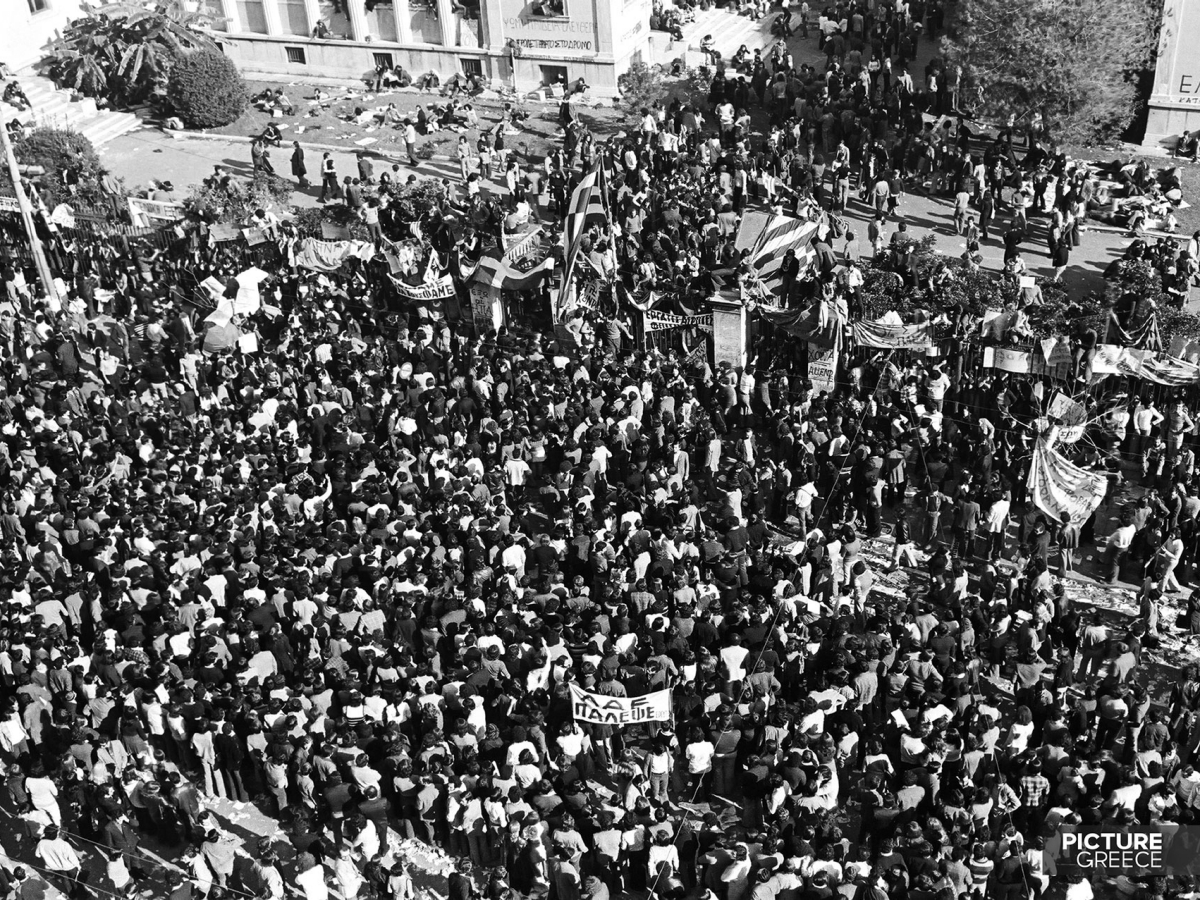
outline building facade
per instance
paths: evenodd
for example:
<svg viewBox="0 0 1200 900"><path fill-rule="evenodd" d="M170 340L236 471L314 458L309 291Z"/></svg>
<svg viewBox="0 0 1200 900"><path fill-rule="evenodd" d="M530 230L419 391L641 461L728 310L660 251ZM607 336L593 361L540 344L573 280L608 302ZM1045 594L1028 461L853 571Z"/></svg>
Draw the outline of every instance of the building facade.
<svg viewBox="0 0 1200 900"><path fill-rule="evenodd" d="M1173 149L1182 132L1200 130L1200 0L1165 0L1154 82L1149 102L1145 144Z"/></svg>
<svg viewBox="0 0 1200 900"><path fill-rule="evenodd" d="M15 71L37 62L43 55L42 48L62 30L68 22L80 14L81 0L3 0L3 14L0 19L4 26L0 31L0 58Z"/></svg>
<svg viewBox="0 0 1200 900"><path fill-rule="evenodd" d="M634 60L649 58L651 0L200 0L202 9L213 17L225 53L248 75L260 73L298 78L317 76L362 79L377 63L400 64L415 78L432 71L444 80L457 73L478 74L526 92L559 81L584 79L596 95L613 96L618 78ZM314 37L320 23L328 37Z"/></svg>

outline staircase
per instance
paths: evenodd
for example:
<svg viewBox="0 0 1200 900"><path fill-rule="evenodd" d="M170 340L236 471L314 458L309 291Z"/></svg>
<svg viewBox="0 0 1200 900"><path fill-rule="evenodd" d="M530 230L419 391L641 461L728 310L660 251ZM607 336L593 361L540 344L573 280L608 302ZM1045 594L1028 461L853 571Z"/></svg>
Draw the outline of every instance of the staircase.
<svg viewBox="0 0 1200 900"><path fill-rule="evenodd" d="M140 125L140 121L133 113L98 110L92 98L74 99L71 92L58 89L51 80L26 69L18 73L18 79L30 102L33 109L17 114L17 118L45 126L68 129L80 132L97 147L118 136L127 133ZM12 119L12 110L6 106L4 120Z"/></svg>

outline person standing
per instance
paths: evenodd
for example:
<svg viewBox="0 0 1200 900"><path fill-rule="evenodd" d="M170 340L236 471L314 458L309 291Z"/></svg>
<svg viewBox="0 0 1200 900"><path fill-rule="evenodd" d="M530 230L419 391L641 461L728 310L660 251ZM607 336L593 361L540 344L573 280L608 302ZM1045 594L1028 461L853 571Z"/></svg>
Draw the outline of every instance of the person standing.
<svg viewBox="0 0 1200 900"><path fill-rule="evenodd" d="M1065 514L1062 526L1058 534L1058 546L1060 565L1060 577L1065 577L1074 571L1074 555L1079 546L1080 538L1080 526L1071 519L1070 514Z"/></svg>
<svg viewBox="0 0 1200 900"><path fill-rule="evenodd" d="M408 157L409 164L415 167L420 164L415 155L417 136L417 131L411 119L406 118L404 122L404 137L405 147Z"/></svg>
<svg viewBox="0 0 1200 900"><path fill-rule="evenodd" d="M960 189L955 196L955 206L953 215L956 233L961 235L965 232L971 198L971 194L964 189Z"/></svg>
<svg viewBox="0 0 1200 900"><path fill-rule="evenodd" d="M81 866L80 858L72 846L60 836L59 828L55 825L48 825L45 830L42 838L36 846L36 854L43 862L49 873L55 875L60 887L69 893L72 886L76 880Z"/></svg>
<svg viewBox="0 0 1200 900"><path fill-rule="evenodd" d="M989 229L994 221L995 213L995 198L993 192L989 189L984 192L980 200L979 226L981 240L987 240L989 237Z"/></svg>
<svg viewBox="0 0 1200 900"><path fill-rule="evenodd" d="M297 179L299 188L304 189L309 188L309 183L307 179L307 171L304 152L299 142L294 140L293 145L293 151L291 157L291 168L293 176Z"/></svg>
<svg viewBox="0 0 1200 900"><path fill-rule="evenodd" d="M327 198L336 199L340 191L335 164L328 150L323 155L321 167L322 188L319 200L320 204L326 202Z"/></svg>

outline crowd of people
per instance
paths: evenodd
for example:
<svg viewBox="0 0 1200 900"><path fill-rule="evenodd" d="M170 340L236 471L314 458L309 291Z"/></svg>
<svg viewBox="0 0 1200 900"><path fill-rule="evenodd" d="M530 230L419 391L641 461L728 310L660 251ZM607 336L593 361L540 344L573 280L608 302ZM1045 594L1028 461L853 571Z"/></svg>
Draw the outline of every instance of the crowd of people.
<svg viewBox="0 0 1200 900"><path fill-rule="evenodd" d="M633 347L626 309L572 310L573 348L547 334L481 333L435 304L396 297L384 256L316 274L261 246L263 311L241 321L255 348L203 353L202 313L184 299L209 275L226 284L248 262L240 245L209 244L196 229L156 246L99 237L52 248L70 283L69 297L50 301L25 273L7 267L0 305L0 755L17 847L0 880L25 899L45 880L74 898L150 889L155 897L406 900L430 888L453 899L607 900L619 894L722 900L1040 897L1056 874L1070 875L1069 900L1089 900L1089 885L1042 850L1064 824L1127 829L1196 819L1200 793L1197 671L1189 667L1166 698L1148 694L1142 677L1163 631L1200 632L1200 602L1173 623L1158 615L1163 593L1180 587L1197 533L1192 420L1180 403L1158 414L1148 396L1132 412L1135 434L1098 442L1110 459L1164 441L1144 499L1117 510L1112 535L1037 510L1024 489L1046 393L1033 379L962 372L961 341L945 363L909 354L868 355L834 391L816 391L780 344L755 347L746 366L711 366L704 356ZM370 222L373 242L418 240L421 271L479 259L528 219L559 220L581 175L604 162L611 222L590 224L583 249L592 273L687 316L701 310L719 272L750 275L734 244L738 216L750 203L815 217L846 208L852 183L878 215L866 242L822 224L813 269L786 271L781 306L854 298L856 257L882 249L905 190L941 182L985 241L1013 177L1034 185L1011 193L1014 272L1028 204L1047 212L1053 253L1086 207L1080 182L1032 141L1021 163L1005 137L987 146L924 124L919 112L955 105L953 73L934 67L918 92L902 62L924 13L889 3L876 20L865 5L826 9L818 28L828 71L792 68L786 47L715 74L708 102L645 110L640 131L600 143L563 104L564 145L538 161L503 152L507 120L460 151L464 188L442 183L417 217L403 200L420 179L363 167L337 195ZM1140 615L1104 617L1076 606L1064 579L1089 543L1139 587ZM575 722L570 686L616 699L669 690L671 719L627 727ZM461 862L447 884L429 884L395 839L432 843ZM282 827L249 845L235 833L220 800L255 803ZM1187 894L1188 884L1134 871L1123 885L1144 898ZM762 147L750 142L747 110L763 104L774 122ZM904 566L906 589L881 588L883 575ZM149 839L176 861L165 869L141 847Z"/></svg>

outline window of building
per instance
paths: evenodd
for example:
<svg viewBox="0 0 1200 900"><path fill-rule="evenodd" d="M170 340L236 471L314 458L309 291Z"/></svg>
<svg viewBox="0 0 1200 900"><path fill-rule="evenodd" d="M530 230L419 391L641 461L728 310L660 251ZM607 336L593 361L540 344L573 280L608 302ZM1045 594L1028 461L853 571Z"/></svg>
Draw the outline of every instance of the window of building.
<svg viewBox="0 0 1200 900"><path fill-rule="evenodd" d="M28 0L28 2L31 13L35 14L49 10L49 0Z"/></svg>
<svg viewBox="0 0 1200 900"><path fill-rule="evenodd" d="M311 29L304 0L275 0L278 4L280 22L284 33L299 36L308 36Z"/></svg>
<svg viewBox="0 0 1200 900"><path fill-rule="evenodd" d="M306 54L304 48L289 46L285 48L288 62L292 64L306 65Z"/></svg>
<svg viewBox="0 0 1200 900"><path fill-rule="evenodd" d="M482 60L474 58L461 58L460 63L462 72L465 76L482 78L483 72Z"/></svg>
<svg viewBox="0 0 1200 900"><path fill-rule="evenodd" d="M566 66L549 65L541 65L540 68L542 76L542 81L544 85L560 84L565 85L567 82L567 70Z"/></svg>
<svg viewBox="0 0 1200 900"><path fill-rule="evenodd" d="M569 18L566 0L535 0L532 4L532 12L534 16L542 17L563 18Z"/></svg>
<svg viewBox="0 0 1200 900"><path fill-rule="evenodd" d="M350 39L352 32L345 2L337 3L332 0L319 0L318 9L322 22L326 25L330 37L336 39Z"/></svg>
<svg viewBox="0 0 1200 900"><path fill-rule="evenodd" d="M369 32L375 39L390 42L399 42L399 36L395 10L392 3L380 3L373 7L368 4L366 11L366 16Z"/></svg>
<svg viewBox="0 0 1200 900"><path fill-rule="evenodd" d="M379 53L377 52L372 54L375 67L385 67L389 69L393 68L394 64L392 54L388 53Z"/></svg>
<svg viewBox="0 0 1200 900"><path fill-rule="evenodd" d="M268 34L268 29L263 0L237 0L237 10L241 31L245 33Z"/></svg>
<svg viewBox="0 0 1200 900"><path fill-rule="evenodd" d="M205 26L215 31L228 31L228 20L225 8L222 0L201 0L199 7L200 14L205 17Z"/></svg>
<svg viewBox="0 0 1200 900"><path fill-rule="evenodd" d="M436 0L410 0L410 32L414 43L442 45L443 41Z"/></svg>

